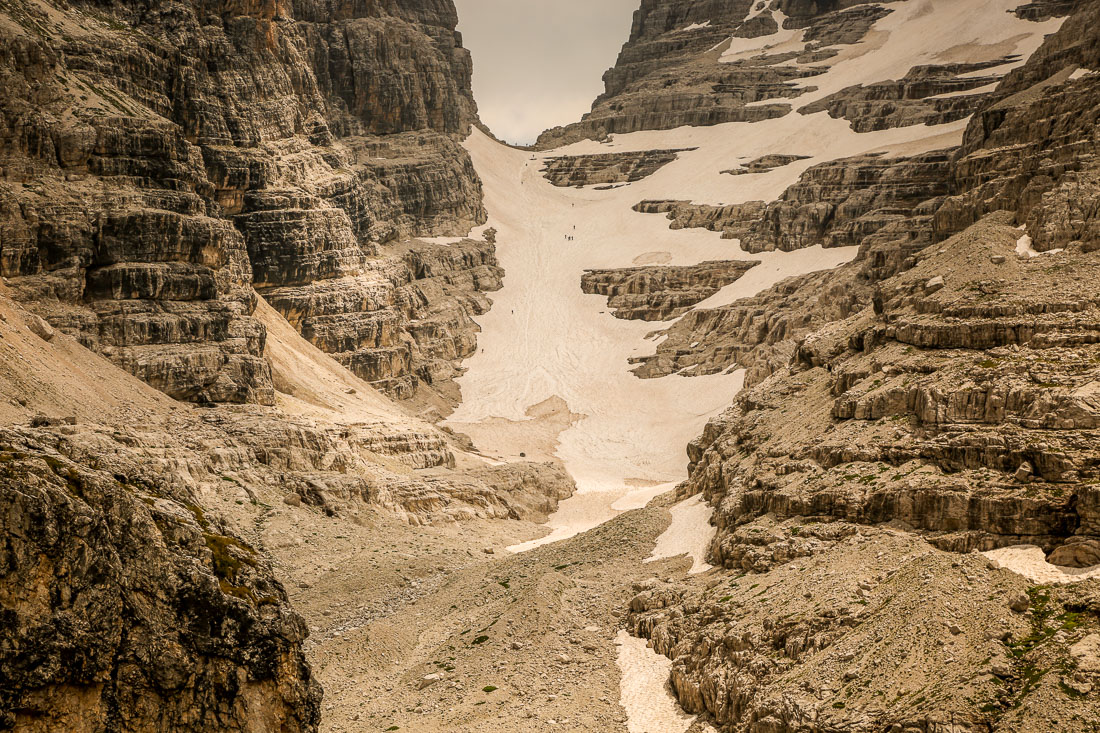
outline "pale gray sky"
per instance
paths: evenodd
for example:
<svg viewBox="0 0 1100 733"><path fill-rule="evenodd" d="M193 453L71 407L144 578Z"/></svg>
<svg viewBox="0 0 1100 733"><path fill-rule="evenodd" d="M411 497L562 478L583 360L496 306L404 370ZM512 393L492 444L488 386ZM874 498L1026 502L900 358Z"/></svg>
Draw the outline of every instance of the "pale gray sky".
<svg viewBox="0 0 1100 733"><path fill-rule="evenodd" d="M633 13L640 0L456 0L464 46L472 52L474 65L473 88L482 121L500 138L512 143L525 144L532 143L544 129L577 121L603 89L602 73L613 65L620 48L629 35Z"/></svg>

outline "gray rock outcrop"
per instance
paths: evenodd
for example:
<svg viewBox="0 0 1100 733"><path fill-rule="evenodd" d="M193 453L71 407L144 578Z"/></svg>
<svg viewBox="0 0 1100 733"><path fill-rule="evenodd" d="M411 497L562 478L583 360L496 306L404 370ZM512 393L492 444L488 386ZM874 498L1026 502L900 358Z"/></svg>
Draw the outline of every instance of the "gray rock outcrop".
<svg viewBox="0 0 1100 733"><path fill-rule="evenodd" d="M0 438L0 502L5 508L0 529L6 539L0 582L3 622L0 626L0 728L31 731L78 730L255 730L258 725L285 731L316 731L320 717L321 688L312 678L301 647L308 633L303 619L290 609L285 591L260 553L225 530L209 522L189 493L76 462L58 452L57 438L41 432L4 429Z"/></svg>
<svg viewBox="0 0 1100 733"><path fill-rule="evenodd" d="M677 159L677 154L695 149L687 148L575 156L565 156L549 159L543 171L550 182L557 186L583 186L595 184L605 184L627 183L641 180L651 175L661 168Z"/></svg>
<svg viewBox="0 0 1100 733"><path fill-rule="evenodd" d="M271 402L274 398L252 287L309 283L393 268L381 247L412 235L460 235L484 219L479 179L459 141L475 117L470 87L471 62L454 29L458 19L451 2L366 4L303 1L294 3L208 3L154 6L74 4L61 11L69 30L58 32L35 3L13 3L0 36L0 73L5 91L0 107L0 270L20 298L50 323L176 398L200 402Z"/></svg>
<svg viewBox="0 0 1100 733"><path fill-rule="evenodd" d="M589 270L582 275L581 288L584 293L606 295L613 315L618 318L649 321L674 319L698 303L713 295L725 286L735 281L760 262L743 261L712 261L690 266L665 266L657 265L605 270Z"/></svg>

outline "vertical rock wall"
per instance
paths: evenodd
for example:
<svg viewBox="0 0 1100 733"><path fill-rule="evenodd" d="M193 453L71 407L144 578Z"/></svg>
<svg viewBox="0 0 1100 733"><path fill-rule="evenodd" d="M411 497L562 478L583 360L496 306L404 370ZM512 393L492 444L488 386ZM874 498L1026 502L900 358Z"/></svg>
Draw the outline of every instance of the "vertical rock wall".
<svg viewBox="0 0 1100 733"><path fill-rule="evenodd" d="M388 278L393 291L406 276L381 276L396 266L385 245L413 235L462 234L484 219L479 181L459 141L476 115L470 89L471 60L454 28L458 19L451 2L74 3L66 5L20 0L0 9L0 133L0 269L21 299L54 324L175 398L203 402L273 402L270 370L263 359L265 329L253 318L255 287L267 295L340 278L354 278L352 290Z"/></svg>

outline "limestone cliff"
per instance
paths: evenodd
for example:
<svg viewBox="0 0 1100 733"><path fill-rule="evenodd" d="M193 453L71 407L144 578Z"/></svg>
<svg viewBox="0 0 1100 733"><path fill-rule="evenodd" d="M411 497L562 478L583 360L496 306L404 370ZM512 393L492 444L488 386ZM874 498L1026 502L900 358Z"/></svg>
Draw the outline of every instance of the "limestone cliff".
<svg viewBox="0 0 1100 733"><path fill-rule="evenodd" d="M862 248L855 261L834 271L792 278L748 300L710 311L693 311L678 322L656 356L642 359L641 374L653 376L695 366L694 373L719 371L734 362L749 367L749 390L691 447L692 471L686 490L700 490L717 501L720 536L712 549L717 559L737 566L746 555L735 526L751 516L831 515L861 522L901 520L934 533L942 546L964 549L1027 541L1052 549L1071 538L1088 538L1097 531L1089 488L1096 465L1090 432L1095 425L1095 270L1098 245L1095 129L1099 56L1096 30L1100 9L1088 3L1023 66L1008 75L970 122L961 149L930 155L921 169L904 160L888 179L914 195L900 210L897 200L867 209L891 214L880 222L849 227L839 213L863 215L849 203L823 221ZM763 215L784 230L780 242L797 242L814 227L814 216L781 212L810 189L815 202L827 201L835 189L819 182L829 169L861 170L862 161L848 159L812 167ZM804 427L814 414L822 420L800 440L785 426L793 409ZM867 202L882 194L869 177L853 189ZM949 474L953 501L934 487ZM750 249L759 241L751 228L738 233ZM694 215L695 210L670 208L673 220ZM695 350L683 348L689 339L701 343ZM882 470L856 471L865 462Z"/></svg>
<svg viewBox="0 0 1100 733"><path fill-rule="evenodd" d="M748 0L710 0L701 3L682 0L644 0L634 15L632 29L614 67L604 74L605 90L580 122L546 131L538 140L539 148L550 148L587 138L602 139L611 134L675 128L684 125L712 125L735 121L761 122L789 114L800 95L813 90L813 77L823 72L819 64L839 54L841 46L860 43L875 22L892 12L888 4L843 0L835 2L752 2ZM984 97L980 94L933 101L935 95L984 86L988 81L958 77L971 69L949 64L915 70L909 78L868 90L852 89L836 94L827 107L838 116L851 116L854 127L869 129L956 119L967 116ZM774 52L769 45L750 57L725 57L738 40L776 36ZM798 32L807 45L797 53L782 47L781 30ZM873 101L857 107L854 98L861 98ZM1046 17L1045 11L1035 13L1035 18ZM818 108L803 108L807 114Z"/></svg>
<svg viewBox="0 0 1100 733"><path fill-rule="evenodd" d="M1092 673L1077 672L1067 633L1058 637L1054 620L1090 606L1075 597L1089 592L1013 591L983 560L959 559L950 570L933 568L939 556L915 545L893 559L887 549L850 566L860 578L852 588L806 587L804 608L795 591L829 564L846 563L870 537L886 544L914 535L942 550L965 552L1022 544L1039 545L1051 562L1074 566L1094 563L1100 542L1098 437L1100 377L1096 160L1100 7L1086 2L1026 64L1006 77L970 121L962 147L938 158L925 200L909 202L894 222L864 232L858 259L836 271L793 278L749 300L684 318L647 368L667 373L696 362L709 372L734 362L750 366L750 387L690 445L690 478L679 490L685 495L700 492L715 508L710 562L757 577L750 589L731 576L729 595L661 586L643 590L632 604L634 628L675 660L672 681L686 708L711 714L724 730L802 731L807 720L850 730L931 730L948 718L961 730L1051 731L1080 727L1096 716ZM964 579L948 591L967 602L967 619L1030 609L1029 622L984 635L981 625L948 622L949 633L987 651L963 655L952 642L940 642L952 656L923 681L920 695L896 690L897 681L871 672L886 659L901 665L919 640L902 638L915 626L934 627L951 608L932 614L908 590L923 584L923 598L936 604L935 580L960 570ZM783 617L756 618L744 595L759 584L762 597L788 596ZM813 224L812 217L793 216L779 221ZM688 339L710 343L690 355ZM1036 669L1058 669L1061 675L1046 679ZM807 176L783 198L795 199Z"/></svg>
<svg viewBox="0 0 1100 733"><path fill-rule="evenodd" d="M484 220L480 182L460 142L475 118L470 71L450 0L367 2L55 2L18 0L0 5L0 470L0 617L0 728L31 731L317 731L322 693L305 659L306 624L290 607L255 520L234 518L234 507L261 508L258 489L292 511L359 521L376 511L414 524L481 517L543 516L573 487L559 467L539 465L456 471L454 441L427 423L414 419L309 344L260 295L266 296L305 336L390 393L407 396L423 381L452 399L447 382L474 345L474 315L490 307L482 292L500 287L491 233L450 247L416 241L414 236L462 236ZM237 403L209 411L169 399L202 404Z"/></svg>
<svg viewBox="0 0 1100 733"><path fill-rule="evenodd" d="M582 277L582 292L606 296L615 317L650 321L674 319L736 280L760 263L756 261L710 261L691 266L667 266L657 265L615 269L586 271Z"/></svg>
<svg viewBox="0 0 1100 733"><path fill-rule="evenodd" d="M314 295L311 312L381 318L398 289L417 277L387 246L413 235L461 235L484 219L479 180L459 142L476 115L470 91L471 61L455 31L457 16L450 2L93 3L20 0L0 8L0 132L0 269L22 299L50 322L174 397L201 402L273 402L270 371L263 359L265 332L254 316L254 285L278 303L285 288L305 288L342 279L357 298ZM430 364L411 364L409 353L390 368L376 367L387 359L375 351L361 373L384 386L409 383ZM397 326L396 340L417 341L404 328L415 313ZM481 243L481 259L491 261L491 243ZM461 299L434 307L465 310ZM388 292L371 298L381 281ZM367 349L365 333L356 348Z"/></svg>

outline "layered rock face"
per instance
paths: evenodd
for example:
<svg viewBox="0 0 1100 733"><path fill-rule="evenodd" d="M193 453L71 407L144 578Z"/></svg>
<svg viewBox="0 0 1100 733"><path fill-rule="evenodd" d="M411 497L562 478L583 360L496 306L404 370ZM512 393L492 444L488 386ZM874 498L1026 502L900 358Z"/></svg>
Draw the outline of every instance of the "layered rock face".
<svg viewBox="0 0 1100 733"><path fill-rule="evenodd" d="M740 277L746 272L760 263L753 261L713 261L691 266L649 266L604 270L588 270L582 277L581 286L583 293L606 295L614 317L649 321L674 319Z"/></svg>
<svg viewBox="0 0 1100 733"><path fill-rule="evenodd" d="M537 143L539 148L550 148L585 138L602 139L605 135L651 129L669 129L684 125L712 125L726 122L766 120L781 116L791 109L785 102L746 107L746 103L797 96L785 82L806 75L798 70L773 66L775 59L720 67L717 62L722 50L715 47L734 35L753 37L773 33L777 27L770 11L744 21L752 6L751 0L717 0L700 3L686 3L675 0L645 0L635 13L631 34L615 66L604 75L605 90L581 122L544 132Z"/></svg>
<svg viewBox="0 0 1100 733"><path fill-rule="evenodd" d="M466 240L454 245L406 244L386 246L383 255L368 259L360 256L351 269L332 268L326 277L300 276L281 262L272 263L269 280L258 286L259 292L310 341L377 388L398 399L413 397L419 384L431 386L453 402L458 393L450 379L459 373L459 362L474 353L478 328L471 317L486 312L491 305L484 292L500 289L503 271L498 267L492 241Z"/></svg>
<svg viewBox="0 0 1100 733"><path fill-rule="evenodd" d="M575 488L559 465L523 464L456 469L455 448L444 432L408 416L306 341L264 301L258 301L255 317L267 330L267 354L279 406L231 405L209 410L173 401L13 304L0 285L0 428L0 530L5 541L0 560L0 730L57 731L318 730L321 694L302 653L307 631L271 567L263 530L275 504L294 523L345 521L365 525L395 517L415 525L485 518L542 518Z"/></svg>
<svg viewBox="0 0 1100 733"><path fill-rule="evenodd" d="M847 119L858 133L920 124L935 125L962 119L973 113L991 92L969 92L999 82L1000 75L974 75L979 71L1003 65L1014 60L1010 57L979 63L915 66L900 80L850 87L799 109L799 113L806 114L827 110L831 117Z"/></svg>
<svg viewBox="0 0 1100 733"><path fill-rule="evenodd" d="M837 269L787 280L755 296L718 308L699 308L690 310L664 332L669 337L658 346L654 354L632 358L635 375L644 378L654 378L676 373L694 376L719 373L734 367L746 368L745 383L752 386L788 364L794 353L798 339L832 321L844 318L864 308L868 286L857 267L843 266Z"/></svg>
<svg viewBox="0 0 1100 733"><path fill-rule="evenodd" d="M828 322L848 315L871 301L876 283L913 264L912 255L924 246L958 232L997 209L1014 210L1039 250L1061 246L1047 243L1040 226L1062 243L1089 240L1089 167L1093 154L1087 135L1093 103L1084 96L1095 51L1088 31L1066 29L1049 40L1024 67L1010 73L995 91L969 95L965 90L978 80L997 77L992 62L915 67L899 82L888 81L845 91L824 99L816 107L849 118L857 132L924 121L931 102L967 98L972 109L984 105L967 131L962 150L945 150L909 157L861 156L822 163L811 167L773 203L751 201L719 207L685 202L640 202L635 210L667 214L674 228L697 226L721 232L751 252L821 246L860 245L859 257L826 277L814 274L781 284L749 300L713 310L693 310L675 324L653 355L637 358L639 376L656 377L693 367L692 374L718 373L738 363L748 369L748 384L754 384L785 364L799 338ZM1049 134L1040 137L1027 126L1037 120L1054 126ZM1000 124L1022 106L1028 110L1015 113L1032 118L1007 127ZM1029 214L1042 196L1051 199L1049 213ZM1078 84L1071 99L1061 89L1068 80ZM1030 104L1048 91L1052 93L1038 108ZM868 104L849 105L860 94ZM938 96L953 86L956 96Z"/></svg>
<svg viewBox="0 0 1100 733"><path fill-rule="evenodd" d="M309 344L256 293L266 295L308 337L390 392L409 395L419 380L443 385L474 346L472 315L489 307L482 293L501 284L490 235L449 246L417 242L411 236L462 235L484 219L480 182L459 142L474 118L468 54L461 47L451 2L51 3L23 0L0 7L0 333L1 485L5 547L1 564L0 728L33 731L318 730L321 694L303 655L306 625L290 608L251 519L239 523L232 507L258 507L260 491L292 510L362 521L377 511L414 524L494 517L541 517L574 488L559 467L533 464L506 471L456 471L452 440L426 423L411 418ZM207 411L177 404L129 375L180 401L235 404Z"/></svg>
<svg viewBox="0 0 1100 733"><path fill-rule="evenodd" d="M733 239L746 236L764 214L765 204L761 201L751 201L735 204L719 206L676 200L643 200L632 208L639 213L664 214L671 223L670 229L678 229L699 227L722 233L723 238Z"/></svg>
<svg viewBox="0 0 1100 733"><path fill-rule="evenodd" d="M478 178L457 139L467 132L475 110L469 90L470 60L454 30L457 17L450 2L373 4L313 2L254 4L70 5L63 9L27 0L5 8L0 67L5 93L0 114L4 143L0 150L0 266L21 299L59 328L176 398L202 402L273 402L270 372L263 360L264 330L254 318L253 282L264 289L351 277L374 279L395 267L385 244L412 235L462 234L484 218ZM394 369L380 380L400 380L408 370Z"/></svg>
<svg viewBox="0 0 1100 733"><path fill-rule="evenodd" d="M752 201L718 207L686 202L640 202L634 209L644 213L666 213L674 228L699 227L722 232L724 238L739 239L743 250L754 253L777 250L789 251L817 245L832 247L859 245L886 228L901 225L909 228L915 236L930 223L930 207L949 192L947 176L950 151L936 151L909 157L870 155L839 159L812 166L774 202ZM767 166L757 170L750 165L744 173L766 172Z"/></svg>
<svg viewBox="0 0 1100 733"><path fill-rule="evenodd" d="M798 339L831 321L847 317L869 303L875 283L911 264L911 255L932 242L932 216L949 191L949 152L940 151L909 157L857 156L811 166L778 200L768 203L754 201L717 207L687 202L641 202L634 209L646 213L665 213L673 228L702 227L739 240L748 252L789 251L809 246L861 246L856 260L835 270L809 274L782 282L757 295L719 308L692 309L671 327L654 354L634 358L636 375L650 379L678 372L698 375L719 373L736 364L747 369L746 384L753 385L789 362Z"/></svg>
<svg viewBox="0 0 1100 733"><path fill-rule="evenodd" d="M1030 628L1009 611L1025 581L970 554L955 561L927 547L890 548L898 540L958 552L1034 543L1049 552L1051 560L1076 566L1090 561L1100 527L1096 486L1100 478L1097 328L1096 255L1080 250L1029 257L1014 254L1020 231L1003 211L920 253L915 267L881 283L875 306L819 329L799 342L792 364L744 392L691 446L691 475L681 492L701 491L714 505L717 530L708 558L735 573L727 590L674 589L659 598L652 590L632 603L634 628L675 661L671 681L687 710L710 713L727 731L753 730L753 722L768 719L773 730L796 731L808 718L868 731L904 726L927 731L945 719L966 730L1052 731L1073 728L1096 714L1094 697L1085 697L1097 680L1088 673L1074 673L1073 648L1089 630L1054 635L1079 607L1077 600L1055 605L1036 588ZM1034 678L1033 669L1067 670L1051 679ZM907 669L904 679L875 669Z"/></svg>
<svg viewBox="0 0 1100 733"><path fill-rule="evenodd" d="M668 352L687 339L714 334L704 354L649 359L644 367L656 375L697 363L696 373L766 358L783 342L791 363L775 360L756 372L752 388L693 445L690 489L702 490L719 503L718 526L729 529L713 547L718 559L740 564L733 526L753 516L831 515L864 522L899 520L944 535L934 541L952 549L986 548L1026 540L1052 549L1067 538L1096 532L1089 486L1098 464L1090 446L1096 418L1092 384L1095 376L1094 218L1096 76L1075 71L1100 63L1094 32L1097 8L1081 9L1025 66L1009 75L968 129L964 146L946 161L941 153L927 179L934 189L915 187L915 194L937 193L864 240L859 258L836 272L794 278L753 299L713 312L693 312ZM796 407L804 426L814 413L820 418L802 444L781 426ZM929 246L919 233L930 229L949 240ZM821 294L827 280L849 299ZM784 196L793 197L814 170Z"/></svg>
<svg viewBox="0 0 1100 733"><path fill-rule="evenodd" d="M946 242L943 249L922 252L919 265L879 286L879 315L871 308L818 331L799 344L791 374L777 373L740 397L734 408L710 427L692 450L694 464L689 486L711 494L718 504L717 523L728 531L713 549L722 562L741 563L734 528L751 516L829 516L869 523L899 520L935 534L932 541L948 549L971 550L1028 542L1051 549L1075 534L1090 536L1099 528L1091 486L1100 467L1093 434L1100 421L1094 393L1097 332L1094 297L1059 279L1060 267L1073 267L1088 282L1098 273L1094 255L1080 252L1021 259L1013 252L1018 234L1007 215L994 215ZM796 407L803 436L789 426L791 409Z"/></svg>
<svg viewBox="0 0 1100 733"><path fill-rule="evenodd" d="M565 156L549 159L543 171L550 182L557 186L573 186L582 187L586 185L628 183L644 179L677 158L678 153L695 149L690 148L575 156Z"/></svg>
<svg viewBox="0 0 1100 733"><path fill-rule="evenodd" d="M671 680L684 707L712 715L725 731L797 731L813 725L858 730L933 730L947 721L962 731L1076 729L1095 716L1094 677L1077 667L1089 631L1064 622L1089 605L1090 584L1054 594L1040 586L1021 595L1023 581L972 556L953 561L936 550L965 552L1025 544L1040 546L1052 561L1077 566L1094 561L1099 536L1100 314L1095 171L1097 94L1099 8L1090 3L1080 9L1023 67L1007 76L969 125L962 148L940 156L929 197L862 240L858 259L836 271L798 277L730 307L690 314L655 372L680 371L694 359L708 371L736 363L750 366L749 388L690 445L690 476L681 494L701 493L716 508L709 560L745 577L706 588L654 586L632 601L632 625L675 661ZM926 612L942 598L934 585L958 573L943 592L966 606ZM883 669L913 669L921 687L910 691ZM682 353L687 339L711 341L694 355ZM921 638L935 640L936 653L921 652ZM1046 680L1036 669L1061 670Z"/></svg>

